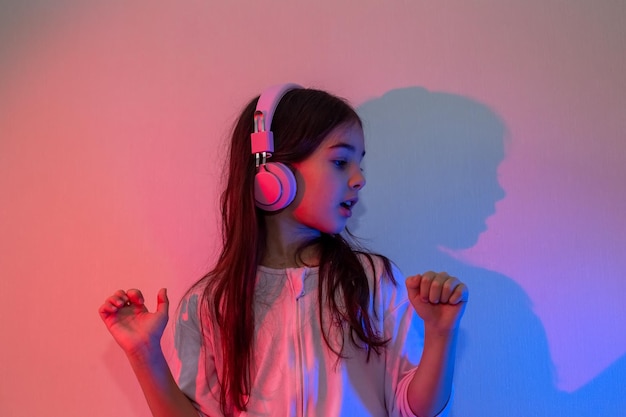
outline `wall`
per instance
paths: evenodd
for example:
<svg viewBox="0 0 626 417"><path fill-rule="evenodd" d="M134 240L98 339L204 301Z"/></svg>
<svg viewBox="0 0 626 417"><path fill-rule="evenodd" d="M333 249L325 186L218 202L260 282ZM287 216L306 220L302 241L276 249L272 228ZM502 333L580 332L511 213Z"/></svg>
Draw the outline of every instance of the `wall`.
<svg viewBox="0 0 626 417"><path fill-rule="evenodd" d="M209 267L218 249L217 197L220 190L225 137L239 108L265 86L289 80L326 89L351 99L365 119L368 155L364 161L368 183L351 226L373 248L387 254L408 274L428 269L446 269L469 283L472 296L463 323L456 380L454 416L617 416L624 410L626 377L626 308L623 302L626 239L626 57L624 50L626 3L615 1L346 2L329 1L201 2L42 1L0 2L0 416L109 414L143 417L149 413L124 357L99 320L96 310L106 295L119 288L139 287L153 300L158 288L167 286L173 301Z"/></svg>

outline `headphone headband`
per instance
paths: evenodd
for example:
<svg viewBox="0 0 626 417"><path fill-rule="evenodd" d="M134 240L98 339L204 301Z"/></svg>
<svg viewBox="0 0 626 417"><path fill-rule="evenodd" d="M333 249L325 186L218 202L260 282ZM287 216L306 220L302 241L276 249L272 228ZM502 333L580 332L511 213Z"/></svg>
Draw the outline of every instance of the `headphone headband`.
<svg viewBox="0 0 626 417"><path fill-rule="evenodd" d="M274 113L282 97L289 91L295 89L302 88L301 86L293 83L274 85L266 89L259 97L254 117L254 132L251 137L253 154L269 153L269 155L274 151L273 134L271 131L271 125Z"/></svg>

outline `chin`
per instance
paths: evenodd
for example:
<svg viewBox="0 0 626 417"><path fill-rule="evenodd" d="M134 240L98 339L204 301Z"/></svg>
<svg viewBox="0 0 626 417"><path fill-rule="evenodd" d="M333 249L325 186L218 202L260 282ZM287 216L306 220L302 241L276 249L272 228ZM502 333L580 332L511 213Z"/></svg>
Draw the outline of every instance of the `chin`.
<svg viewBox="0 0 626 417"><path fill-rule="evenodd" d="M307 226L320 232L326 234L340 234L345 230L347 225L347 221L341 218L335 219L329 218L327 217L322 219L317 219L318 221L311 222L307 224Z"/></svg>
<svg viewBox="0 0 626 417"><path fill-rule="evenodd" d="M329 234L333 235L342 233L345 229L346 228L344 224L343 226L333 227L324 228L320 230L322 233Z"/></svg>

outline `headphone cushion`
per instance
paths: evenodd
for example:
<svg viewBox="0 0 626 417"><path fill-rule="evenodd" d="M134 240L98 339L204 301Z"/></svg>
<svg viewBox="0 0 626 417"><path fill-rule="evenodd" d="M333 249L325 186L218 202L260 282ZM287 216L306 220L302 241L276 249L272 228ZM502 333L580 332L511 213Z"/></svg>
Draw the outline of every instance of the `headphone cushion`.
<svg viewBox="0 0 626 417"><path fill-rule="evenodd" d="M297 187L295 177L292 171L283 163L274 162L265 164L260 166L255 178L254 192L255 196L256 206L266 211L276 211L285 208L292 202L295 197Z"/></svg>

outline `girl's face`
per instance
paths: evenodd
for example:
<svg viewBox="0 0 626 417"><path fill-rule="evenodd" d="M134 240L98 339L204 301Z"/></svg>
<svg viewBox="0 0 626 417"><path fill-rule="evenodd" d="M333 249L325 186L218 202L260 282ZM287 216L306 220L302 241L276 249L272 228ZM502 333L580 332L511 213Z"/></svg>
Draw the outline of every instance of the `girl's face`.
<svg viewBox="0 0 626 417"><path fill-rule="evenodd" d="M365 179L360 165L365 153L364 146L364 138L362 130L358 125L339 126L327 136L320 145L308 158L301 162L292 164L295 169L297 184L297 193L294 201L291 206L293 218L300 224L308 228L331 234L339 233L345 228L347 220L352 214L352 210L358 199L358 193L365 184Z"/></svg>

